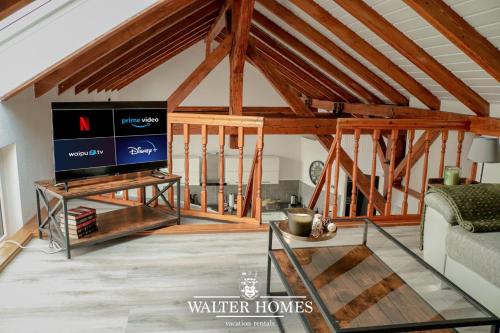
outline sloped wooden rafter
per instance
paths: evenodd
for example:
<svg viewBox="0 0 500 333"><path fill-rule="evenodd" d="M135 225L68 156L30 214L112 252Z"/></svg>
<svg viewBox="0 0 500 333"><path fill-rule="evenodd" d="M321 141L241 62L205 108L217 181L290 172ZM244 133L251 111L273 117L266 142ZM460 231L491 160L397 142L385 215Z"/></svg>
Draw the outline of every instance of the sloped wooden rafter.
<svg viewBox="0 0 500 333"><path fill-rule="evenodd" d="M489 114L489 103L425 51L413 41L405 35L368 5L360 0L336 0L334 1L357 19L428 75L435 81L478 115L485 116ZM496 51L496 61L500 66L500 52ZM425 1L417 1L420 3L425 3Z"/></svg>
<svg viewBox="0 0 500 333"><path fill-rule="evenodd" d="M327 52L352 71L358 75L369 84L379 91L391 101L399 105L408 105L409 101L406 97L379 77L360 62L342 49L328 38L312 27L306 22L293 13L285 7L274 0L256 0L261 4L278 17Z"/></svg>
<svg viewBox="0 0 500 333"><path fill-rule="evenodd" d="M226 0L221 7L218 15L214 22L209 30L205 39L206 49L206 57L212 52L212 43L221 32L223 31L224 27L227 27L228 21L228 17L230 14L233 4L233 0Z"/></svg>
<svg viewBox="0 0 500 333"><path fill-rule="evenodd" d="M62 60L22 86L24 88L35 82L35 97L39 97L50 90L63 80L96 59L106 54L127 41L132 37L137 35L145 31L167 17L195 2L195 0L169 0L156 3L118 26L112 30L93 41Z"/></svg>
<svg viewBox="0 0 500 333"><path fill-rule="evenodd" d="M374 47L337 19L321 6L312 0L289 0L294 4L301 9L334 34L361 56L370 62L426 105L431 109L440 109L440 100L420 83L399 67Z"/></svg>
<svg viewBox="0 0 500 333"><path fill-rule="evenodd" d="M101 57L97 57L91 61L82 68L78 70L58 85L59 95L82 81L105 66L110 63L118 57L128 52L132 49L144 43L170 27L174 24L188 15L217 2L212 0L199 0L163 19L148 29L127 41Z"/></svg>
<svg viewBox="0 0 500 333"><path fill-rule="evenodd" d="M253 18L257 23L296 51L302 54L305 58L314 63L328 74L343 84L369 103L379 104L383 104L383 101L379 99L376 95L372 93L328 61L320 55L303 43L298 39L256 10L255 9Z"/></svg>
<svg viewBox="0 0 500 333"><path fill-rule="evenodd" d="M214 15L217 8L214 3L212 6L206 7L202 11L198 11L184 18L149 40L145 43L137 45L116 58L104 67L83 81L77 84L75 88L75 93L79 93L87 88L91 92L106 85L106 83L111 81L117 77L123 77L123 73L132 70L133 66L137 66L140 62L161 52L167 48L169 44L176 40L184 38L184 36L189 36L196 29L206 26L208 22Z"/></svg>
<svg viewBox="0 0 500 333"><path fill-rule="evenodd" d="M255 45L260 50L270 58L274 65L282 69L275 75L285 74L292 71L292 83L304 82L307 88L305 90L307 97L318 93L337 100L341 100L339 96L332 90L328 87L324 85L313 75L305 69L290 60L265 43L252 37ZM314 93L309 93L310 90Z"/></svg>
<svg viewBox="0 0 500 333"><path fill-rule="evenodd" d="M404 0L404 2L432 25L473 60L492 76L500 83L500 51L486 38L475 30L469 23L452 9L443 0L428 0L424 1L418 0Z"/></svg>
<svg viewBox="0 0 500 333"><path fill-rule="evenodd" d="M247 51L247 55L255 66L268 80L275 89L275 90L287 103L296 114L303 116L308 117L312 112L290 88L288 84L283 81L273 67L269 64L251 40Z"/></svg>
<svg viewBox="0 0 500 333"><path fill-rule="evenodd" d="M162 50L150 56L140 60L140 61L128 68L118 76L114 78L114 81L109 82L106 87L100 87L97 91L104 89L110 90L118 88L123 83L132 77L136 79L148 72L150 68L159 66L160 65L177 54L179 50L186 50L185 45L194 45L193 41L199 41L199 37L207 32L210 21L207 22L196 28L187 35L175 39Z"/></svg>
<svg viewBox="0 0 500 333"><path fill-rule="evenodd" d="M225 57L229 52L231 48L233 36L231 34L226 36L223 42L213 51L210 54L177 88L174 92L172 92L168 99L168 107L169 111L175 110L182 102L199 84Z"/></svg>
<svg viewBox="0 0 500 333"><path fill-rule="evenodd" d="M301 68L315 79L322 85L336 94L345 101L355 103L361 101L356 97L328 77L305 60L281 43L256 26L254 24L251 28L252 34L268 45Z"/></svg>

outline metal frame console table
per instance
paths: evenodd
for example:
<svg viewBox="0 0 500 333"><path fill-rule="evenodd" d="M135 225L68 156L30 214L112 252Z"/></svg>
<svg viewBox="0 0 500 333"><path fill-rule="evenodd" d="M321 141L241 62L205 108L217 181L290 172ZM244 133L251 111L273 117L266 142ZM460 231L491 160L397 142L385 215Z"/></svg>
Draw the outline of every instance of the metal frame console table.
<svg viewBox="0 0 500 333"><path fill-rule="evenodd" d="M103 242L109 240L133 234L138 232L176 224L180 224L180 176L170 175L159 177L154 176L150 173L135 173L125 175L93 178L93 179L74 181L68 189L54 185L52 179L34 182L35 187L37 207L37 215L39 238L41 238L44 232L48 234L50 238L66 249L67 259L71 259L71 249ZM121 191L129 189L137 189L142 191L142 203L133 206L104 213L97 215L98 231L80 239L70 239L68 229L68 202L75 199L80 199L91 196ZM177 196L175 205L175 209L165 196L165 192L174 185L176 185ZM150 207L152 203L159 199L163 200L169 210ZM146 201L145 189L148 185L154 187L156 191L152 198ZM62 210L64 218L64 234L56 215ZM47 209L47 216L42 219L41 209L42 205ZM164 184L164 188L159 187ZM52 203L55 198L56 202Z"/></svg>

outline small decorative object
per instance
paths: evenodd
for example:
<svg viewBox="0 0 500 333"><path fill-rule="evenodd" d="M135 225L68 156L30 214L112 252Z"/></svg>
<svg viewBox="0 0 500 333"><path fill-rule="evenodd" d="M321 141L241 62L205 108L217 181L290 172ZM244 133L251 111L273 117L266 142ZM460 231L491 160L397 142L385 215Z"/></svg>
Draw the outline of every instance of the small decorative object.
<svg viewBox="0 0 500 333"><path fill-rule="evenodd" d="M288 218L288 225L289 229L292 234L297 236L308 237L311 233L313 221L314 213L313 209L305 208L289 208L285 210L287 214Z"/></svg>
<svg viewBox="0 0 500 333"><path fill-rule="evenodd" d="M321 175L322 169L323 171L324 164L322 161L316 160L311 163L309 170L309 174L311 182L315 185L316 185Z"/></svg>
<svg viewBox="0 0 500 333"><path fill-rule="evenodd" d="M460 171L461 171L460 167L452 166L446 166L444 170L444 185L459 185L460 183Z"/></svg>
<svg viewBox="0 0 500 333"><path fill-rule="evenodd" d="M482 182L482 177L485 163L496 163L500 162L500 143L498 138L492 137L479 136L474 138L467 157L470 160L477 163L482 163L480 178L479 182Z"/></svg>

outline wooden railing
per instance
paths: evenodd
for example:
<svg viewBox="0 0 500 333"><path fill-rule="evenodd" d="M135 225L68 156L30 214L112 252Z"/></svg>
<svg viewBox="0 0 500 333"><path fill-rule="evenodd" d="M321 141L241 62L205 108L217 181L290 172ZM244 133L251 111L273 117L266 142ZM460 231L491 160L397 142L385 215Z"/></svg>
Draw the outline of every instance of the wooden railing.
<svg viewBox="0 0 500 333"><path fill-rule="evenodd" d="M260 117L230 116L177 113L168 113L168 154L169 172L173 173L173 147L174 137L183 138L184 154L184 181L182 214L186 216L215 219L230 222L261 223L261 203L262 159L263 155L264 137L263 133L264 119ZM232 139L238 152L238 176L236 202L236 210L234 215L225 211L225 171L225 148L227 135ZM191 186L189 176L189 167L190 141L192 135L201 135L201 182L200 205L198 210L190 204L191 192ZM207 145L210 137L216 137L218 145L218 178L217 210L208 210L207 180ZM246 135L256 135L255 151L245 194L243 190L243 164L245 141ZM169 199L173 199L174 193L172 189L169 193ZM251 213L249 210L251 204Z"/></svg>
<svg viewBox="0 0 500 333"><path fill-rule="evenodd" d="M332 217L347 216L352 217L356 216L358 197L359 191L368 199L368 205L366 215L376 220L417 222L422 214L424 194L427 188L429 171L429 154L432 143L440 136L441 140L437 177L443 177L445 165L450 164L461 166L462 145L464 138L464 134L468 129L469 121L428 121L420 119L360 119L346 118L337 120L336 134L326 159L324 168L314 193L309 203L310 208L316 208L319 195L324 191L323 215ZM350 210L343 213L339 203L339 197L344 194L339 193L339 177L341 167L352 180L352 189L350 193L345 192L346 202L350 197ZM359 161L360 139L364 137L368 137L370 142L365 142L364 146L369 145L370 163L364 163L372 168L366 174L362 172ZM411 189L411 180L413 168L421 157L423 161L421 179L418 190ZM446 155L448 142L451 132L456 132L457 143L456 155L451 161ZM343 137L347 134L352 135L352 165L345 162L350 160L344 149ZM402 197L401 210L396 210L394 206L394 190L398 190ZM376 188L376 180L377 174L383 175L384 181L382 193ZM401 153L397 148L402 136L405 140L407 149ZM415 198L416 204L410 212L409 206L410 195ZM382 166L382 170L377 171L377 159ZM333 196L330 190L333 172ZM415 141L418 134L419 138Z"/></svg>

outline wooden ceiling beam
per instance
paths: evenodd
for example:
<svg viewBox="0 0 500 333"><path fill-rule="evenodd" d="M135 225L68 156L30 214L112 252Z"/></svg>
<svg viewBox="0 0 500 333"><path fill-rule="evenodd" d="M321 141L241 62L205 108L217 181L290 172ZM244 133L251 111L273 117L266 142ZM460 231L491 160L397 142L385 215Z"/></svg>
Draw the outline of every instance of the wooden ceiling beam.
<svg viewBox="0 0 500 333"><path fill-rule="evenodd" d="M273 62L275 67L280 68L275 74L288 76L291 81L290 85L301 84L307 96L322 95L337 100L342 100L338 95L320 82L312 75L303 68L294 63L281 54L276 51L263 42L252 37L255 46ZM285 75L288 73L292 73L292 75Z"/></svg>
<svg viewBox="0 0 500 333"><path fill-rule="evenodd" d="M478 32L463 18L454 11L443 0L428 0L424 1L418 0L404 0L404 2L426 20L486 71L500 83L500 51L486 38Z"/></svg>
<svg viewBox="0 0 500 333"><path fill-rule="evenodd" d="M166 51L161 53L154 57L143 62L134 67L131 71L124 73L122 77L117 79L115 82L110 84L107 88L109 90L119 90L146 74L180 53L186 50L204 38L203 34L206 34L209 28L201 29L192 35L184 39L179 40L169 47Z"/></svg>
<svg viewBox="0 0 500 333"><path fill-rule="evenodd" d="M275 90L287 103L296 114L305 117L310 117L312 112L302 101L290 88L288 84L282 80L277 72L264 57L251 40L247 52L247 54L252 63L267 79L271 84Z"/></svg>
<svg viewBox="0 0 500 333"><path fill-rule="evenodd" d="M340 86L319 70L281 43L256 26L254 24L251 28L252 34L277 52L278 52L290 61L294 63L313 78L320 84L337 95L343 100L347 102L359 103L360 101L358 98Z"/></svg>
<svg viewBox="0 0 500 333"><path fill-rule="evenodd" d="M230 54L230 85L229 83L230 95L229 101L230 109L230 114L235 115L242 115L243 93L243 84L244 68L246 56L246 52L250 35L250 28L255 0L233 0L233 5L231 23L232 21L233 45Z"/></svg>
<svg viewBox="0 0 500 333"><path fill-rule="evenodd" d="M383 72L430 108L431 109L440 109L440 100L421 84L395 64L378 50L337 19L321 6L312 0L289 0L295 5L301 9L339 38L348 46Z"/></svg>
<svg viewBox="0 0 500 333"><path fill-rule="evenodd" d="M274 0L256 0L261 4L278 17L300 33L305 36L340 62L372 86L379 91L391 101L399 105L408 105L409 101L406 97L379 77L360 62L342 49L334 43L328 38L312 27L306 22L293 13L285 7Z"/></svg>
<svg viewBox="0 0 500 333"><path fill-rule="evenodd" d="M182 102L199 84L226 56L231 49L233 37L232 34L225 37L224 41L213 51L205 59L177 88L168 98L168 110L175 110Z"/></svg>
<svg viewBox="0 0 500 333"><path fill-rule="evenodd" d="M100 70L76 86L75 94L89 88L89 92L106 85L106 83L113 80L114 78L122 76L124 71L126 72L131 70L133 66L145 61L150 58L167 49L172 42L180 40L186 36L192 35L192 32L205 28L210 22L217 8L212 6L188 16L178 22L160 34L159 34L145 43L137 46L116 59Z"/></svg>
<svg viewBox="0 0 500 333"><path fill-rule="evenodd" d="M208 31L208 27L211 22L207 22L202 25L171 40L159 50L133 63L128 67L117 73L112 77L107 80L108 81L97 86L93 86L89 87L89 92L96 88L98 93L103 90L112 90L112 86L118 86L122 82L126 80L140 70L156 61L157 59L166 57L185 45L189 44L194 40L199 40L199 36Z"/></svg>
<svg viewBox="0 0 500 333"><path fill-rule="evenodd" d="M339 69L313 50L303 43L298 39L256 10L255 10L253 15L254 21L278 38L283 42L301 54L307 59L313 62L320 68L365 100L366 102L376 104L385 104L377 96L365 88Z"/></svg>
<svg viewBox="0 0 500 333"><path fill-rule="evenodd" d="M211 0L200 0L164 19L145 31L130 39L126 42L101 57L94 59L82 68L71 75L58 85L58 92L61 94L87 78L98 71L102 68L129 51L153 38L187 16L212 4L217 3L217 1Z"/></svg>
<svg viewBox="0 0 500 333"><path fill-rule="evenodd" d="M33 2L35 0L2 0L4 1L0 1L0 21L14 13L24 7Z"/></svg>
<svg viewBox="0 0 500 333"><path fill-rule="evenodd" d="M228 20L228 15L230 17L233 4L233 0L226 0L221 7L218 15L216 19L213 23L209 30L205 39L206 47L206 56L212 52L212 43L216 38L223 30L227 26Z"/></svg>
<svg viewBox="0 0 500 333"><path fill-rule="evenodd" d="M167 17L195 2L195 0L168 0L156 3L118 26L65 58L22 86L23 89L35 82L35 97L39 97L49 91L60 82L96 59L106 54L135 36L145 31Z"/></svg>
<svg viewBox="0 0 500 333"><path fill-rule="evenodd" d="M361 0L336 0L334 1L395 49L433 79L465 105L478 115L485 116L489 115L489 103L425 51L413 41L405 35L368 5ZM499 66L500 71L500 53L495 48L495 61ZM421 6L425 6L426 1L417 1ZM449 7L443 3L444 6Z"/></svg>

